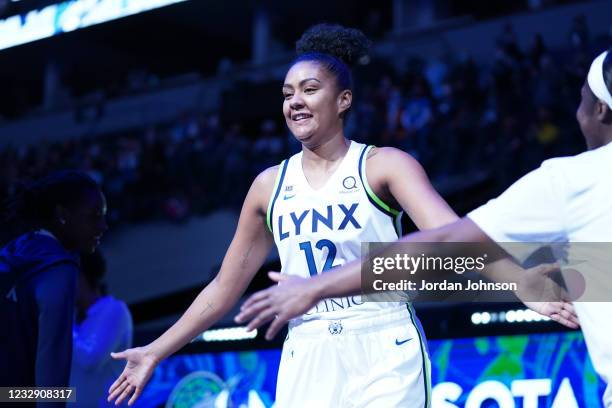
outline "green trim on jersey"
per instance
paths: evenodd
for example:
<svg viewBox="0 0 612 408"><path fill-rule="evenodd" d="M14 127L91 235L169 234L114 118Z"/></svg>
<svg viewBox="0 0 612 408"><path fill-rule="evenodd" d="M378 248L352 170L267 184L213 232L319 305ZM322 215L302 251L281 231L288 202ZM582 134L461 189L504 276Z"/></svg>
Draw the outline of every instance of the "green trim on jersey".
<svg viewBox="0 0 612 408"><path fill-rule="evenodd" d="M366 195L371 204L384 214L390 217L394 228L398 238L402 237L402 232L401 221L402 211L392 208L379 198L373 191L369 185L367 179L365 165L366 167L367 156L368 152L375 146L370 145L364 147L360 155L359 164L359 176L366 192Z"/></svg>
<svg viewBox="0 0 612 408"><path fill-rule="evenodd" d="M271 198L270 199L266 214L266 223L269 229L273 234L272 223L272 214L273 206L279 194L282 183L286 170L288 162L287 158L280 163L277 174Z"/></svg>
<svg viewBox="0 0 612 408"><path fill-rule="evenodd" d="M387 204L375 194L368 183L365 168L366 160L363 160L361 164L361 168L360 170L362 174L364 186L369 197L381 207L385 210L390 213L394 216L398 216L401 212L401 211L393 208ZM375 146L370 145L365 148L364 157L367 159L368 152Z"/></svg>

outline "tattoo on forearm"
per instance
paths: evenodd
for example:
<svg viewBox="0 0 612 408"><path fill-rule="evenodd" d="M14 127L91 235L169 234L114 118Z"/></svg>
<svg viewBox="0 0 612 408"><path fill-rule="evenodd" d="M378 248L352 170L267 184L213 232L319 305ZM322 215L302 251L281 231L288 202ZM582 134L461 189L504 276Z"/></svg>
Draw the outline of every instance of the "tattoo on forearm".
<svg viewBox="0 0 612 408"><path fill-rule="evenodd" d="M212 303L208 302L205 308L200 314L201 315L205 314L206 312L210 310L214 311L214 307L213 307Z"/></svg>
<svg viewBox="0 0 612 408"><path fill-rule="evenodd" d="M251 243L245 254L243 256L240 264L241 268L245 268L246 267L248 263L248 259L252 250L255 244Z"/></svg>

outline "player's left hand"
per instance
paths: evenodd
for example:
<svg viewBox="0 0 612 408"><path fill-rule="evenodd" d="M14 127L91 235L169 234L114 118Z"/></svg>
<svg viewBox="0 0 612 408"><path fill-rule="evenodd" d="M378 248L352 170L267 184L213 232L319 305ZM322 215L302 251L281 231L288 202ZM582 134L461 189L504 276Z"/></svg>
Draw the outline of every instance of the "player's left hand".
<svg viewBox="0 0 612 408"><path fill-rule="evenodd" d="M308 279L293 276L289 277L276 272L269 272L268 277L279 284L258 292L250 296L241 307L241 312L234 318L237 323L249 321L247 331L255 329L272 320L272 322L266 332L265 338L270 341L288 321L305 313L315 305L318 299L313 289L313 285L307 284Z"/></svg>
<svg viewBox="0 0 612 408"><path fill-rule="evenodd" d="M107 402L111 403L115 400L115 405L120 405L125 399L129 398L128 406L132 406L142 393L143 389L152 375L159 361L150 350L150 346L138 347L111 354L112 358L118 360L125 359L126 363L124 370L111 386L108 391Z"/></svg>

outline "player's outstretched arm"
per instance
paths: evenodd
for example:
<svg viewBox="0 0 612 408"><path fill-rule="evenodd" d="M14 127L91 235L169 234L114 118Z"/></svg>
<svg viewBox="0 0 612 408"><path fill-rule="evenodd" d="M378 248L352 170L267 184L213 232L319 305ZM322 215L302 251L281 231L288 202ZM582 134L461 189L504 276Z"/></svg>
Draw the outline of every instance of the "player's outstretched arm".
<svg viewBox="0 0 612 408"><path fill-rule="evenodd" d="M243 305L239 314L235 319L239 322L247 322L250 329L256 328L272 320L272 322L266 333L266 338L271 339L291 319L303 314L321 299L345 296L361 293L361 261L355 261L308 279L294 277L283 279L277 274L273 273L269 276L280 284L253 294ZM417 232L403 237L396 243L417 242L477 242L497 246L481 229L468 218L464 218L439 228ZM579 325L571 302L560 301L558 302L524 302L527 306L539 313L543 314L568 327L575 328ZM526 271L533 279L545 279L552 268L546 264ZM393 254L395 242L386 249ZM429 256L437 256L432 252ZM520 268L521 273L526 272Z"/></svg>
<svg viewBox="0 0 612 408"><path fill-rule="evenodd" d="M282 277L276 273L271 273L269 278L280 283L251 295L241 307L241 311L234 320L239 323L247 322L250 330L272 321L266 333L267 340L273 338L282 327L291 319L299 316L308 310L319 301L326 298L347 296L361 293L361 260L357 260L308 279L293 277ZM440 228L422 231L405 236L399 242L407 241L420 242L435 242L449 240L462 229L461 220ZM394 244L390 244L389 250L393 250Z"/></svg>
<svg viewBox="0 0 612 408"><path fill-rule="evenodd" d="M255 274L264 262L273 244L273 237L266 227L266 212L267 202L270 197L278 167L274 167L261 173L252 184L242 208L236 232L224 258L219 272L210 284L203 289L180 319L160 337L148 345L112 354L113 358L126 360L126 366L122 373L110 387L108 401L114 401L117 405L129 398L128 405L132 405L140 395L159 362L190 342L193 338L216 322L230 310L244 292Z"/></svg>

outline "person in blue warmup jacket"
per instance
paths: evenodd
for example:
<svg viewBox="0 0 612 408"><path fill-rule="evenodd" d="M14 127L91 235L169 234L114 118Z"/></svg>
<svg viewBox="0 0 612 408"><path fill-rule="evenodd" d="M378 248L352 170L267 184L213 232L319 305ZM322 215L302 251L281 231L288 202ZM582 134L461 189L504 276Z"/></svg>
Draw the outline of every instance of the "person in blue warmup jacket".
<svg viewBox="0 0 612 408"><path fill-rule="evenodd" d="M0 320L4 326L0 333L0 386L67 387L69 383L72 351L72 328L74 316L76 286L79 267L79 253L94 251L107 227L105 219L106 209L105 197L97 183L84 173L76 171L58 171L33 183L14 196L5 207L6 217L16 222L24 232L6 245L0 252Z"/></svg>

